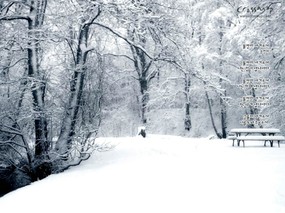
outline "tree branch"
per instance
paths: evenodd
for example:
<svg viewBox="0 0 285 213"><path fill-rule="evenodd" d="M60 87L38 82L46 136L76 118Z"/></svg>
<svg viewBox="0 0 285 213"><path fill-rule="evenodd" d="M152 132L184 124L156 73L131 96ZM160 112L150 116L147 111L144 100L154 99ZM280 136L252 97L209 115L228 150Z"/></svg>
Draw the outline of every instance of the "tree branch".
<svg viewBox="0 0 285 213"><path fill-rule="evenodd" d="M4 125L5 124L0 124L0 132L4 132L5 133L18 135L22 136L22 134L18 129ZM2 129L1 127L7 128L9 130Z"/></svg>
<svg viewBox="0 0 285 213"><path fill-rule="evenodd" d="M91 154L87 153L89 154L85 154L88 156L84 158L80 158L77 162L70 164L66 165L63 169L62 167L62 171L64 171L70 168L71 167L78 166L79 165L84 161L88 160L91 156Z"/></svg>
<svg viewBox="0 0 285 213"><path fill-rule="evenodd" d="M114 31L114 30L109 27L99 23L95 22L93 23L91 24L93 24L101 27L105 29L106 29L112 33L125 41L130 45L135 47L141 50L148 58L153 59L154 57L150 54L141 46L136 44L125 37L119 33Z"/></svg>
<svg viewBox="0 0 285 213"><path fill-rule="evenodd" d="M11 2L9 3L1 9L0 13L1 11L1 13L5 10L6 10L4 14L5 16L7 14L11 6L12 7L14 3L15 5L15 2Z"/></svg>
<svg viewBox="0 0 285 213"><path fill-rule="evenodd" d="M8 21L19 20L23 20L32 21L30 17L28 16L2 16L4 17L0 17L0 21L4 20L5 22L5 20Z"/></svg>
<svg viewBox="0 0 285 213"><path fill-rule="evenodd" d="M22 157L20 158L24 158L22 154L14 147L9 143L5 144L2 145L8 146L12 149L14 149L12 150L20 156ZM0 145L1 147L1 143L0 141ZM4 159L7 160L7 158Z"/></svg>
<svg viewBox="0 0 285 213"><path fill-rule="evenodd" d="M94 21L98 18L102 11L101 10L100 6L99 5L98 10L96 16L95 16L88 22L84 24L84 28L86 26L89 26L94 23Z"/></svg>
<svg viewBox="0 0 285 213"><path fill-rule="evenodd" d="M103 54L105 57L105 55L109 56L118 57L124 57L134 62L134 61L135 60L130 57L126 55L118 55L110 53L106 53L108 54Z"/></svg>
<svg viewBox="0 0 285 213"><path fill-rule="evenodd" d="M7 140L9 141L0 141L0 147L1 145L5 145L12 144L18 146L22 148L26 149L28 148L24 145L23 145L11 140Z"/></svg>
<svg viewBox="0 0 285 213"><path fill-rule="evenodd" d="M10 1L7 5L2 8L0 12L1 13L5 10L6 10L5 15L7 14L9 10L13 5L17 3L20 4L30 7L31 6L27 3L23 1Z"/></svg>
<svg viewBox="0 0 285 213"><path fill-rule="evenodd" d="M2 66L3 69L6 69L11 68L18 64L19 62L23 60L27 60L29 58L22 58L20 59L13 64L8 66Z"/></svg>
<svg viewBox="0 0 285 213"><path fill-rule="evenodd" d="M72 45L68 39L66 38L63 39L66 40L67 43L71 51L74 62L76 65L76 57L74 51L72 47Z"/></svg>

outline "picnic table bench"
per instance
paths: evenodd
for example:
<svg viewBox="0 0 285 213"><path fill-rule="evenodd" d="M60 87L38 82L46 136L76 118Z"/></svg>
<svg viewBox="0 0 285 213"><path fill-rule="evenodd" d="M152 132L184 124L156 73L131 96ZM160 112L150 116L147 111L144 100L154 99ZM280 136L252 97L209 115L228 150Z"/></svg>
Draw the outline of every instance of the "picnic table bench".
<svg viewBox="0 0 285 213"><path fill-rule="evenodd" d="M280 130L279 129L271 128L236 128L238 129L233 129L231 130L229 136L226 138L233 140L233 142L232 146L234 146L234 141L237 140L237 145L240 146L240 141L244 142L243 143L243 146L245 146L245 141L264 141L264 146L266 146L266 142L269 141L272 148L273 144L273 142L276 141L278 142L278 147L280 147L280 141L284 141L285 139L285 137L283 136L275 136L275 134L280 133ZM260 135L255 135L258 134Z"/></svg>

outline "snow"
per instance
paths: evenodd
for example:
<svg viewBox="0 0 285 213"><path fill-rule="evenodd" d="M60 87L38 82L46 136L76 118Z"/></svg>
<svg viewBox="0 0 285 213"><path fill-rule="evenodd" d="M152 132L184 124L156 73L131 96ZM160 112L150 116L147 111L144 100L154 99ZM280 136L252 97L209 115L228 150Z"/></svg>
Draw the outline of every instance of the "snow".
<svg viewBox="0 0 285 213"><path fill-rule="evenodd" d="M111 138L98 138L98 143L110 143L117 146L108 152L97 152L86 162L63 173L54 175L8 194L0 199L0 212L12 212L47 213L56 212L87 212L112 213L116 212L133 213L153 213L165 212L185 213L214 212L225 213L270 212L277 213L285 212L285 144L279 147L263 147L257 142L251 142L247 147L232 147L231 140L215 140L156 135L147 135L146 138L139 137Z"/></svg>
<svg viewBox="0 0 285 213"><path fill-rule="evenodd" d="M142 126L138 127L138 133L137 133L138 135L141 131L142 130L146 130L146 127L145 126Z"/></svg>
<svg viewBox="0 0 285 213"><path fill-rule="evenodd" d="M271 128L238 128L236 129L231 129L231 131L229 132L236 133L280 133L280 130L279 129Z"/></svg>
<svg viewBox="0 0 285 213"><path fill-rule="evenodd" d="M241 136L237 138L239 139L237 140L262 140L260 141L269 140L278 140L280 141L285 140L285 137L283 136Z"/></svg>

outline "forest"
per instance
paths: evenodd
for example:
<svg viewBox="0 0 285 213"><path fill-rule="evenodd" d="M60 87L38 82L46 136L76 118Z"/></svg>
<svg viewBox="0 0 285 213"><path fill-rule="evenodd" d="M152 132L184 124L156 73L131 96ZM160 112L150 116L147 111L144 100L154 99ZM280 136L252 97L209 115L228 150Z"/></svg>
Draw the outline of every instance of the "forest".
<svg viewBox="0 0 285 213"><path fill-rule="evenodd" d="M0 0L0 184L6 187L0 191L10 191L55 173L59 173L88 159L94 150L104 150L110 147L96 144L95 138L101 136L135 136L139 126L145 126L148 133L176 135L191 137L204 137L213 135L218 138L226 138L230 128L246 126L251 127L275 127L285 131L285 89L284 85L285 77L284 65L285 61L285 6L284 1L226 0L213 1L208 0Z"/></svg>

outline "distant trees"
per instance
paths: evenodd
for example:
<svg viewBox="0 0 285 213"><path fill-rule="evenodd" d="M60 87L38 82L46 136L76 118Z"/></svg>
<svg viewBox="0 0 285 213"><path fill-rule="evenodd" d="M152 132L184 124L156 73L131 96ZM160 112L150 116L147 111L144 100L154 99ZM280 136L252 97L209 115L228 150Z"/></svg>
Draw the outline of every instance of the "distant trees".
<svg viewBox="0 0 285 213"><path fill-rule="evenodd" d="M169 54L168 49L170 45L167 37L171 26L167 26L167 24L173 24L173 20L171 20L167 14L168 8L158 2L150 1L131 0L127 5L121 6L118 3L116 15L114 14L119 24L123 24L127 34L122 37L127 43L130 49L130 56L128 57L133 65L136 75L135 79L138 81L140 92L141 123L146 125L147 121L146 113L149 100L149 88L152 80L157 76L158 72L156 65L158 63L168 62L169 58L167 54Z"/></svg>
<svg viewBox="0 0 285 213"><path fill-rule="evenodd" d="M232 69L228 64L228 55L229 53L227 48L228 42L228 34L232 29L232 22L235 22L234 12L231 7L227 2L221 3L220 2L216 3L207 1L203 1L198 3L192 3L192 9L203 15L196 18L191 15L191 28L193 40L192 45L194 46L195 52L193 56L193 59L197 64L192 67L198 75L202 84L201 85L205 91L206 103L208 106L210 118L214 131L218 138L227 138L228 116L228 103L230 98L229 96L232 82L229 79L229 73L228 69Z"/></svg>

